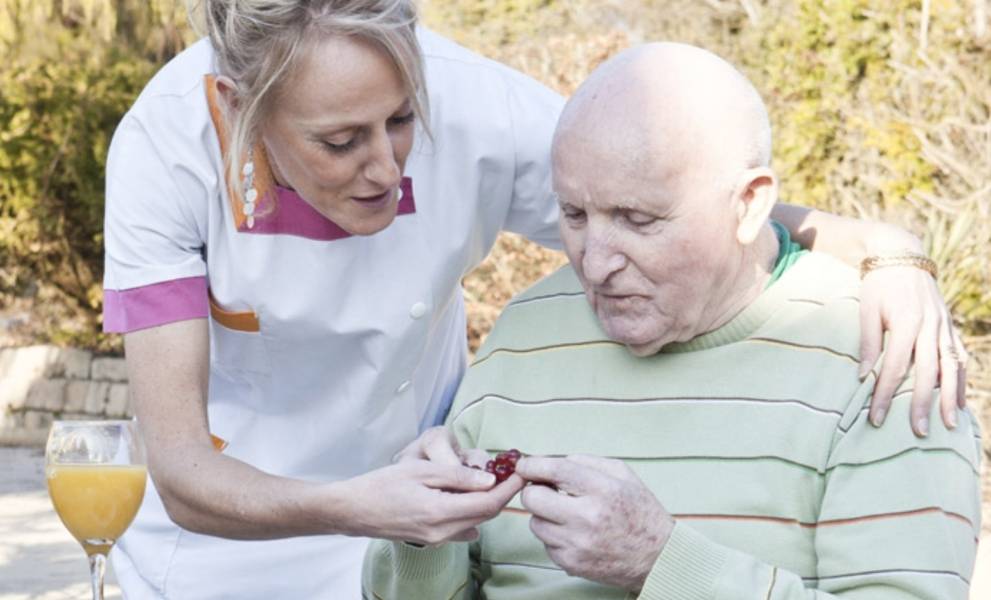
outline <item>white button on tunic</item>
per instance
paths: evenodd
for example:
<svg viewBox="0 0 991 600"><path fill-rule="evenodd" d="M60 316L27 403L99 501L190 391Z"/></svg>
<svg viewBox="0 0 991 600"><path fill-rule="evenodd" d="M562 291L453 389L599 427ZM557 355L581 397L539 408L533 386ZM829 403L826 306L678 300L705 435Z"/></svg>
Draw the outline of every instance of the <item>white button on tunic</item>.
<svg viewBox="0 0 991 600"><path fill-rule="evenodd" d="M388 228L370 237L349 236L291 193L279 190L277 206L260 193L248 210L228 197L218 136L206 99L205 75L217 72L212 48L204 39L175 58L152 80L119 126L110 149L107 170L105 321L108 331L128 331L210 315L209 420L212 432L229 443L224 453L274 475L313 481L340 481L385 465L422 430L442 420L465 367L465 319L460 280L487 255L500 229L514 230L548 246L557 244L556 206L550 193L549 144L562 99L529 79L421 29L434 141L419 134L407 163L397 218ZM153 486L149 487L140 513L113 553L115 572L128 598L255 598L358 599L364 540L339 536L315 536L266 541L231 541L180 530L170 521ZM207 287L216 303L208 313Z"/></svg>
<svg viewBox="0 0 991 600"><path fill-rule="evenodd" d="M419 319L426 315L427 311L427 308L425 304L421 302L417 302L411 307L410 312L410 317L414 319Z"/></svg>

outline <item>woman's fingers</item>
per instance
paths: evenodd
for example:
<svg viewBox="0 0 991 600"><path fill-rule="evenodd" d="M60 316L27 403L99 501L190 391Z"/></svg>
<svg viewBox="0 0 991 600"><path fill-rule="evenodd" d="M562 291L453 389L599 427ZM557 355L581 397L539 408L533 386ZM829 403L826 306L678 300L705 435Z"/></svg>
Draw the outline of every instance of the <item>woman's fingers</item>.
<svg viewBox="0 0 991 600"><path fill-rule="evenodd" d="M952 325L947 318L940 325L938 350L939 354L940 404L940 410L944 424L951 429L955 428L957 424L957 409L959 390L958 386L959 382L958 375L962 367L960 363L955 341L953 337Z"/></svg>
<svg viewBox="0 0 991 600"><path fill-rule="evenodd" d="M491 458L491 456L486 451L476 448L472 448L470 449L463 449L461 452L461 458L463 463L472 466L476 466L482 469Z"/></svg>
<svg viewBox="0 0 991 600"><path fill-rule="evenodd" d="M871 372L881 353L883 344L883 320L878 305L865 297L860 304L860 322L861 328L859 376L862 380Z"/></svg>
<svg viewBox="0 0 991 600"><path fill-rule="evenodd" d="M444 427L435 427L427 430L421 437L423 438L422 449L425 458L433 462L450 465L461 465L460 448L456 440L451 431Z"/></svg>
<svg viewBox="0 0 991 600"><path fill-rule="evenodd" d="M465 492L483 491L491 489L495 483L495 476L487 472L462 465L460 461L454 465L444 464L425 461L421 461L418 466L422 469L418 472L419 480L428 487L439 490Z"/></svg>
<svg viewBox="0 0 991 600"><path fill-rule="evenodd" d="M894 392L907 374L916 340L918 336L919 328L904 327L893 328L889 336L889 340L877 381L875 385L870 408L870 422L876 426L880 426L884 421L889 409Z"/></svg>
<svg viewBox="0 0 991 600"><path fill-rule="evenodd" d="M461 465L460 449L454 436L447 428L438 426L424 431L421 435L393 457L393 463L414 460L428 460L442 464Z"/></svg>
<svg viewBox="0 0 991 600"><path fill-rule="evenodd" d="M957 407L961 409L966 408L966 371L969 360L969 355L963 342L951 321L950 325L954 348L956 349L957 360L958 366L956 380L956 388L957 392L956 397Z"/></svg>
<svg viewBox="0 0 991 600"><path fill-rule="evenodd" d="M934 399L934 391L937 385L939 370L938 329L934 323L926 322L921 329L915 344L915 374L910 415L912 429L917 436L924 437L929 434L929 417Z"/></svg>

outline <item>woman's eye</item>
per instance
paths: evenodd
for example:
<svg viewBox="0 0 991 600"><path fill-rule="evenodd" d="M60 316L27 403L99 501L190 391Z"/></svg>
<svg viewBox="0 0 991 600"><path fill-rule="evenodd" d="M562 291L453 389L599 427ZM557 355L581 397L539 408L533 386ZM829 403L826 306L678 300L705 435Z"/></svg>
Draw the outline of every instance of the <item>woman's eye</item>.
<svg viewBox="0 0 991 600"><path fill-rule="evenodd" d="M353 149L356 143L354 138L352 138L346 142L334 143L327 141L323 141L322 144L325 149L333 153L341 154L346 153Z"/></svg>
<svg viewBox="0 0 991 600"><path fill-rule="evenodd" d="M415 112L411 111L405 115L397 116L393 117L388 120L390 125L400 126L408 124L414 121L416 116Z"/></svg>

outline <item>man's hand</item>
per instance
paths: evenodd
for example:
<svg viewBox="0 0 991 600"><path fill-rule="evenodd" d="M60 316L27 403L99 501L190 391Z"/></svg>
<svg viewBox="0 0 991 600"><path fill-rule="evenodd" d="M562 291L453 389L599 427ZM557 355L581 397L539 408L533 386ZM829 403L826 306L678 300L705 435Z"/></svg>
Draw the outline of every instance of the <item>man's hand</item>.
<svg viewBox="0 0 991 600"><path fill-rule="evenodd" d="M870 421L879 427L888 411L894 392L906 375L914 357L915 378L911 414L911 425L916 435L926 436L929 429L929 414L937 381L940 388L940 402L942 418L947 427L954 428L957 422L956 409L965 407L965 369L967 353L954 327L947 308L933 278L925 271L912 267L885 267L870 272L864 278L861 293L861 376L869 373L882 350L884 330L889 332L885 355L874 391L870 411Z"/></svg>
<svg viewBox="0 0 991 600"><path fill-rule="evenodd" d="M533 514L529 528L545 545L550 558L570 574L632 591L639 591L673 530L674 520L631 469L621 461L589 456L571 456L567 458L524 457L517 463L516 474L531 482L552 484L557 490L542 484L525 487L521 497L523 506Z"/></svg>

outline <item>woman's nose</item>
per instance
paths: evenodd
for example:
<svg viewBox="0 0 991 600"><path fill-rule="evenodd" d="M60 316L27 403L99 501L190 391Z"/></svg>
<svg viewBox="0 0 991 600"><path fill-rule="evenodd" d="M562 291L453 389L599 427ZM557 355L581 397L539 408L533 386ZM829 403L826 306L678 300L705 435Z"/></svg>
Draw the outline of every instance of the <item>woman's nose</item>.
<svg viewBox="0 0 991 600"><path fill-rule="evenodd" d="M370 142L370 152L364 170L364 174L367 179L384 188L396 186L401 179L401 169L397 161L392 139L387 131L381 130L374 133Z"/></svg>

